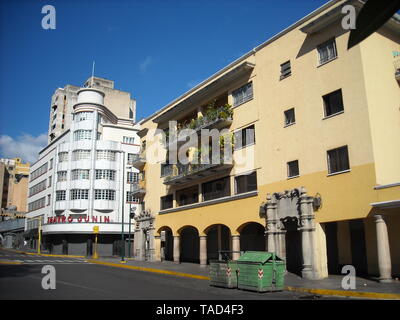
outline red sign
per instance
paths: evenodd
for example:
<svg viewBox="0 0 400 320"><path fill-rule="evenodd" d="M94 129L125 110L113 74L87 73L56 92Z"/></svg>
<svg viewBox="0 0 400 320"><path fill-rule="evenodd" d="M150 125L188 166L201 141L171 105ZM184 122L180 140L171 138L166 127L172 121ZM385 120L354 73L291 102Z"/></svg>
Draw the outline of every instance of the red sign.
<svg viewBox="0 0 400 320"><path fill-rule="evenodd" d="M74 218L71 216L65 217L67 216L57 216L53 217L48 217L47 222L47 224L64 223L71 223L75 222L82 223L107 223L111 222L109 216L104 216L97 217L99 216L94 216L90 217L88 216L85 218L82 217Z"/></svg>

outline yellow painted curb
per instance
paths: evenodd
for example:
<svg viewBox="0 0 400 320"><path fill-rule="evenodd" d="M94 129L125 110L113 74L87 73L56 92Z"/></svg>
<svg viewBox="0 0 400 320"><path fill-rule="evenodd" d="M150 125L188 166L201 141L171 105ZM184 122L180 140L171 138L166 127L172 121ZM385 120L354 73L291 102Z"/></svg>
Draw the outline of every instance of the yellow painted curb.
<svg viewBox="0 0 400 320"><path fill-rule="evenodd" d="M18 265L22 264L22 262L12 261L0 261L0 265Z"/></svg>
<svg viewBox="0 0 400 320"><path fill-rule="evenodd" d="M338 296L342 296L360 298L381 299L400 300L400 294L381 293L371 292L349 291L340 290L322 289L314 289L294 287L286 287L285 289L289 291L300 292L310 293L323 295Z"/></svg>
<svg viewBox="0 0 400 320"><path fill-rule="evenodd" d="M88 262L96 264L104 265L114 267L124 268L127 269L143 271L157 273L171 275L190 278L205 280L210 280L210 278L206 276L196 275L178 272L159 269L150 268L133 266L128 265L124 264L119 264L101 261L92 260L88 260Z"/></svg>

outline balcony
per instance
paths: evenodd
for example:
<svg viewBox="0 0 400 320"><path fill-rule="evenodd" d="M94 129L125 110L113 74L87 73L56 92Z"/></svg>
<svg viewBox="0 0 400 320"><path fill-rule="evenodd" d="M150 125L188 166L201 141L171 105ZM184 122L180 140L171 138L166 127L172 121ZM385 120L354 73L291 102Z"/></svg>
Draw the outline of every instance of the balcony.
<svg viewBox="0 0 400 320"><path fill-rule="evenodd" d="M138 154L134 154L128 161L128 165L131 165L136 168L140 170L143 169L144 166L146 162L145 152L143 151Z"/></svg>
<svg viewBox="0 0 400 320"><path fill-rule="evenodd" d="M144 180L140 180L138 181L140 182L131 184L130 188L131 196L134 197L141 198L142 196L143 198L146 193L145 181Z"/></svg>
<svg viewBox="0 0 400 320"><path fill-rule="evenodd" d="M200 164L194 164L190 163L185 165L179 164L172 166L172 170L171 174L165 176L164 181L164 185L178 185L183 184L215 174L232 168L234 163L224 163L223 159L221 159L220 163Z"/></svg>

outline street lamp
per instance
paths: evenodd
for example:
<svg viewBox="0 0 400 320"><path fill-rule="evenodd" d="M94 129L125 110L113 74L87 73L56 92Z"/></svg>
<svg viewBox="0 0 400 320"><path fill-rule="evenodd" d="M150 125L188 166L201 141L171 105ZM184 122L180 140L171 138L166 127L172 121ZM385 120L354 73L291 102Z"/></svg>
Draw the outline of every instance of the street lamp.
<svg viewBox="0 0 400 320"><path fill-rule="evenodd" d="M129 229L129 239L128 244L129 242L128 253L128 257L131 257L131 219L133 219L135 215L135 212L136 208L134 207L132 207L132 202L130 205L130 212Z"/></svg>

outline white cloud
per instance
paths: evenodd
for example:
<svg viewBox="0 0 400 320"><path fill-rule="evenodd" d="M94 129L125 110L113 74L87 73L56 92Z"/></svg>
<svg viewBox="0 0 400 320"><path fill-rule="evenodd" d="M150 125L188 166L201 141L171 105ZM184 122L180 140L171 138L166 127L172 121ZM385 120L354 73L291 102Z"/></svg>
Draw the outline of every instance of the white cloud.
<svg viewBox="0 0 400 320"><path fill-rule="evenodd" d="M149 56L147 56L144 61L139 64L139 68L142 73L144 73L147 69L152 63L153 61L151 57Z"/></svg>
<svg viewBox="0 0 400 320"><path fill-rule="evenodd" d="M15 139L7 135L0 135L0 158L11 158L20 157L24 161L32 163L38 159L38 153L41 149L47 145L47 134L46 133L36 136L36 137L29 134L23 134L19 136Z"/></svg>

